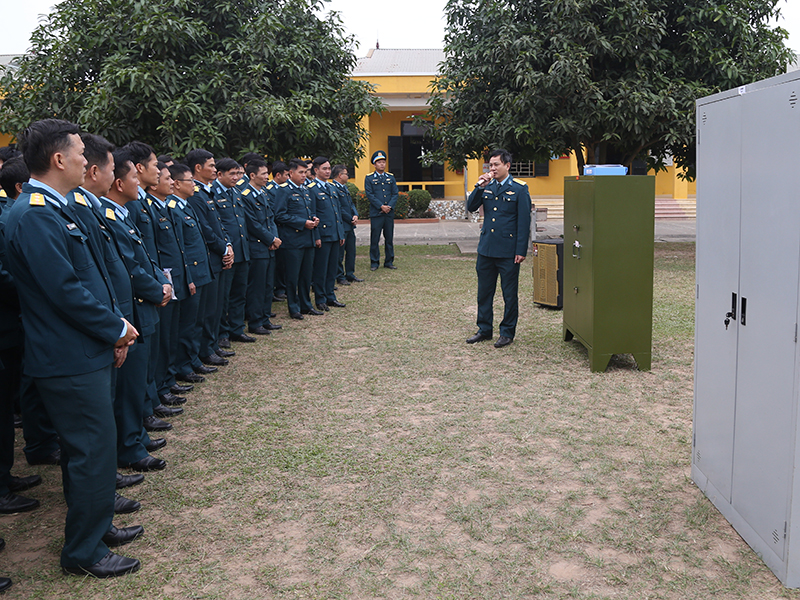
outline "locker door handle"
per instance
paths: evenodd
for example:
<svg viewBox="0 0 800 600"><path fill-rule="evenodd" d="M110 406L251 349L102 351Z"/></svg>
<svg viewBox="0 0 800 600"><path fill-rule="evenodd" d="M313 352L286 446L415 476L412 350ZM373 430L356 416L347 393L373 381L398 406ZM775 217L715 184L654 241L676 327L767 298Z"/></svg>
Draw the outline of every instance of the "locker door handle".
<svg viewBox="0 0 800 600"><path fill-rule="evenodd" d="M724 324L726 329L727 330L732 319L736 321L737 295L734 291L732 294L732 302L731 311L727 312L724 320Z"/></svg>
<svg viewBox="0 0 800 600"><path fill-rule="evenodd" d="M741 301L740 322L742 326L746 326L746 316L747 300L744 296L743 298L742 296Z"/></svg>
<svg viewBox="0 0 800 600"><path fill-rule="evenodd" d="M580 259L581 257L581 250L582 246L578 240L576 240L573 245L572 252L572 254L573 258Z"/></svg>

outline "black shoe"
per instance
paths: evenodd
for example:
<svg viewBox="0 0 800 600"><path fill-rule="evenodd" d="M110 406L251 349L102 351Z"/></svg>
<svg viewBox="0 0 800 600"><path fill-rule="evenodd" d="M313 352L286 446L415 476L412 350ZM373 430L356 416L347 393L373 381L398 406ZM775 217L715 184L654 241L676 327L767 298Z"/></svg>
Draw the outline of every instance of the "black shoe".
<svg viewBox="0 0 800 600"><path fill-rule="evenodd" d="M486 340L491 340L493 336L490 334L486 334L478 332L466 340L467 344L472 344Z"/></svg>
<svg viewBox="0 0 800 600"><path fill-rule="evenodd" d="M22 428L23 424L22 416L18 414L14 414L14 428ZM8 578L3 578L6 579Z"/></svg>
<svg viewBox="0 0 800 600"><path fill-rule="evenodd" d="M161 404L153 408L154 415L160 418L165 418L177 416L183 413L184 409L181 407L176 407L166 406Z"/></svg>
<svg viewBox="0 0 800 600"><path fill-rule="evenodd" d="M257 335L269 335L271 331L267 328L263 326L260 326L256 328L251 328L250 327L249 332Z"/></svg>
<svg viewBox="0 0 800 600"><path fill-rule="evenodd" d="M364 282L364 279L358 277L354 275L351 277L347 277L348 281L353 282Z"/></svg>
<svg viewBox="0 0 800 600"><path fill-rule="evenodd" d="M13 583L11 579L6 577L0 577L0 593L2 593L9 589L12 585L12 583Z"/></svg>
<svg viewBox="0 0 800 600"><path fill-rule="evenodd" d="M102 540L109 548L121 546L129 543L144 535L144 529L140 525L121 528L117 528L112 524L108 532L102 536Z"/></svg>
<svg viewBox="0 0 800 600"><path fill-rule="evenodd" d="M94 577L103 579L120 576L135 572L140 569L141 563L136 559L126 557L109 552L105 557L93 565L85 567L62 567L62 571L66 574L73 574L83 576L88 574Z"/></svg>
<svg viewBox="0 0 800 600"><path fill-rule="evenodd" d="M47 455L40 457L32 457L26 455L26 459L29 465L59 465L60 463L61 452L60 448L55 450L51 453Z"/></svg>
<svg viewBox="0 0 800 600"><path fill-rule="evenodd" d="M0 538L0 551L4 550L6 546L6 543L4 539L2 538Z"/></svg>
<svg viewBox="0 0 800 600"><path fill-rule="evenodd" d="M141 509L141 504L137 501L126 498L115 492L114 511L115 514L128 514L136 512Z"/></svg>
<svg viewBox="0 0 800 600"><path fill-rule="evenodd" d="M227 337L226 337L219 339L218 344L220 348L230 349L231 348L230 339Z"/></svg>
<svg viewBox="0 0 800 600"><path fill-rule="evenodd" d="M217 355L221 358L226 359L230 357L236 356L236 352L232 350L228 350L219 348L216 352Z"/></svg>
<svg viewBox="0 0 800 600"><path fill-rule="evenodd" d="M345 286L349 286L350 284L350 282L348 280L344 279L339 279L341 280L337 280L337 284Z"/></svg>
<svg viewBox="0 0 800 600"><path fill-rule="evenodd" d="M378 268L378 266L376 265L371 265L370 270L372 271L376 271Z"/></svg>
<svg viewBox="0 0 800 600"><path fill-rule="evenodd" d="M318 310L312 309L306 309L301 311L302 314L312 315L319 316L324 314L324 312Z"/></svg>
<svg viewBox="0 0 800 600"><path fill-rule="evenodd" d="M187 374L177 374L175 378L179 381L188 382L193 384L197 383L201 383L205 381L204 377L194 372L191 372ZM177 394L182 392L175 392L172 389L170 390ZM193 389L192 385L189 389ZM201 368L206 369L206 366ZM181 386L184 387L190 387L188 386Z"/></svg>
<svg viewBox="0 0 800 600"><path fill-rule="evenodd" d="M330 306L336 307L338 308L342 308L346 307L346 304L338 301L334 301L327 304Z"/></svg>
<svg viewBox="0 0 800 600"><path fill-rule="evenodd" d="M13 493L10 493L0 497L0 514L11 514L33 510L41 506L38 500L17 495Z"/></svg>
<svg viewBox="0 0 800 600"><path fill-rule="evenodd" d="M116 478L116 489L120 489L137 485L144 481L144 475L138 474L123 475L117 471Z"/></svg>
<svg viewBox="0 0 800 600"><path fill-rule="evenodd" d="M276 301L282 302L287 300L287 295L285 294L277 294L273 296L273 300Z"/></svg>
<svg viewBox="0 0 800 600"><path fill-rule="evenodd" d="M496 348L501 348L509 345L513 342L513 338L506 337L501 335L495 343L494 346Z"/></svg>
<svg viewBox="0 0 800 600"><path fill-rule="evenodd" d="M148 455L144 458L136 462L125 465L126 467L136 471L145 472L157 470L163 470L166 466L166 461Z"/></svg>
<svg viewBox="0 0 800 600"><path fill-rule="evenodd" d="M224 366L228 364L227 360L214 353L207 357L200 357L201 362L206 365L211 365L216 367L220 366Z"/></svg>
<svg viewBox="0 0 800 600"><path fill-rule="evenodd" d="M337 289L338 291L338 286L335 285L333 289L336 291Z"/></svg>
<svg viewBox="0 0 800 600"><path fill-rule="evenodd" d="M389 264L385 265L384 264L384 268L390 269L392 270L396 270L397 268L396 266Z"/></svg>
<svg viewBox="0 0 800 600"><path fill-rule="evenodd" d="M218 368L213 366L207 366L202 364L198 367L195 367L193 374L200 378L204 381L203 375L214 373L218 371Z"/></svg>
<svg viewBox="0 0 800 600"><path fill-rule="evenodd" d="M230 340L233 341L243 343L251 343L256 341L256 338L243 333L241 334L234 334L230 335Z"/></svg>
<svg viewBox="0 0 800 600"><path fill-rule="evenodd" d="M186 398L177 396L171 392L158 396L162 405L167 406L179 406L186 403Z"/></svg>
<svg viewBox="0 0 800 600"><path fill-rule="evenodd" d="M267 315L268 318L275 318L277 316L276 313L272 312Z"/></svg>
<svg viewBox="0 0 800 600"><path fill-rule="evenodd" d="M268 322L264 326L264 328L271 331L278 330L282 329L282 325L273 324Z"/></svg>
<svg viewBox="0 0 800 600"><path fill-rule="evenodd" d="M27 490L39 485L43 482L39 475L30 475L32 476L20 477L11 476L8 485L10 491L14 493Z"/></svg>
<svg viewBox="0 0 800 600"><path fill-rule="evenodd" d="M303 314L299 313L291 313L290 316L293 319L299 320L303 320L304 318Z"/></svg>
<svg viewBox="0 0 800 600"><path fill-rule="evenodd" d="M150 440L150 444L145 445L146 450L149 452L153 452L163 448L167 445L167 440L164 438L155 438Z"/></svg>
<svg viewBox="0 0 800 600"><path fill-rule="evenodd" d="M160 419L154 415L151 415L144 418L143 423L145 430L149 432L160 431L167 431L173 429L173 425Z"/></svg>
<svg viewBox="0 0 800 600"><path fill-rule="evenodd" d="M176 396L192 391L194 389L194 385L190 384L186 385L176 384L170 387L170 393Z"/></svg>
<svg viewBox="0 0 800 600"><path fill-rule="evenodd" d="M329 311L329 308L327 304L323 303L316 303L316 308L318 311L325 312Z"/></svg>

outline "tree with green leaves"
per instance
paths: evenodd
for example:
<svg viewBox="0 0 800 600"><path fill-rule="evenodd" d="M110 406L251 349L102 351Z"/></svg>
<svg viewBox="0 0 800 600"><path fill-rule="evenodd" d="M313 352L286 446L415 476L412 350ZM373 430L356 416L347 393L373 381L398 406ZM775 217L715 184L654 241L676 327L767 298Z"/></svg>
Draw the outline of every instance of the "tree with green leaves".
<svg viewBox="0 0 800 600"><path fill-rule="evenodd" d="M632 164L635 159L646 159L651 168L661 169L669 156L693 178L695 159L695 100L722 90L729 89L784 72L794 55L785 45L787 31L770 26L779 13L776 0L520 0L448 0L447 9L446 60L435 83L428 117L436 122L435 135L444 143L438 159L446 158L454 169L464 165L466 158L480 158L488 147L506 147L522 160L546 160L554 154L575 152L580 173L584 162Z"/></svg>
<svg viewBox="0 0 800 600"><path fill-rule="evenodd" d="M34 120L49 117L67 118L119 145L135 138L177 155L201 146L216 154L237 157L248 151L259 151L273 158L323 154L351 164L364 153L360 148L367 133L360 124L362 117L382 108L379 100L371 95L371 85L348 79L355 62L351 38L345 34L337 12L324 22L318 14L325 0L64 0L31 35L32 50L0 79L0 131L17 132Z"/></svg>

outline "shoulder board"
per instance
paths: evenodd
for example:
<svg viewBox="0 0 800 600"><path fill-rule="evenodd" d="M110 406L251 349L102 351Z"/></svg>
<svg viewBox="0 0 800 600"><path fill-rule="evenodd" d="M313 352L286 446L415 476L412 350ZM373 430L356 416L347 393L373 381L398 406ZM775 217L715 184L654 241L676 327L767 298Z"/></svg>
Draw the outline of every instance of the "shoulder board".
<svg viewBox="0 0 800 600"><path fill-rule="evenodd" d="M86 200L82 194L78 193L77 192L74 196L75 202L79 204L84 206L88 206L88 204Z"/></svg>
<svg viewBox="0 0 800 600"><path fill-rule="evenodd" d="M275 184L274 183L270 183L267 187L266 189L269 190L273 189L275 186Z"/></svg>
<svg viewBox="0 0 800 600"><path fill-rule="evenodd" d="M7 197L5 190L1 189L0 190L0 197Z"/></svg>
<svg viewBox="0 0 800 600"><path fill-rule="evenodd" d="M242 185L244 182L244 178L241 178L241 179L237 181L236 185Z"/></svg>
<svg viewBox="0 0 800 600"><path fill-rule="evenodd" d="M527 183L523 180L515 178L514 177L513 181L521 185L527 186Z"/></svg>
<svg viewBox="0 0 800 600"><path fill-rule="evenodd" d="M116 221L116 216L114 210L111 208L106 208L106 210L105 215L108 220L111 220Z"/></svg>
<svg viewBox="0 0 800 600"><path fill-rule="evenodd" d="M175 200L171 200L168 204L168 207L173 209L177 206L177 202Z"/></svg>
<svg viewBox="0 0 800 600"><path fill-rule="evenodd" d="M288 184L285 182L281 184L280 185L281 188L287 187Z"/></svg>
<svg viewBox="0 0 800 600"><path fill-rule="evenodd" d="M317 183L313 182L307 185L308 188L312 188L317 185L315 184Z"/></svg>
<svg viewBox="0 0 800 600"><path fill-rule="evenodd" d="M194 187L194 192L197 193L198 193L200 188L198 187L200 186L196 185Z"/></svg>
<svg viewBox="0 0 800 600"><path fill-rule="evenodd" d="M251 190L248 188L249 189L245 189L242 193L242 195L246 196L249 195L249 194Z"/></svg>
<svg viewBox="0 0 800 600"><path fill-rule="evenodd" d="M386 172L386 174L393 176L393 173L389 172Z"/></svg>
<svg viewBox="0 0 800 600"><path fill-rule="evenodd" d="M148 198L147 199L148 206L152 205L153 203L152 199Z"/></svg>
<svg viewBox="0 0 800 600"><path fill-rule="evenodd" d="M45 206L45 199L42 193L35 193L31 195L29 203L32 206Z"/></svg>

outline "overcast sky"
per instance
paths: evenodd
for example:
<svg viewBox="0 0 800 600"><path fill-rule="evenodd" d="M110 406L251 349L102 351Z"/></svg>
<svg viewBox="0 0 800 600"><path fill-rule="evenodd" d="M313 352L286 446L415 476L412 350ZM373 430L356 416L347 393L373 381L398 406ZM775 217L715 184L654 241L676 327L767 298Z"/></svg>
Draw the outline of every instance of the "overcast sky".
<svg viewBox="0 0 800 600"><path fill-rule="evenodd" d="M341 13L347 29L356 36L359 44L355 54L362 56L379 41L382 48L441 48L443 44L443 33L445 22L443 15L445 0L405 0L401 2L366 2L362 0L332 0L327 6ZM0 54L21 54L27 50L30 34L37 25L39 15L47 13L54 4L53 0L27 0L21 1L3 0L4 5L0 12L6 25L0 39ZM782 26L790 32L789 46L800 54L800 0L780 0L779 4L783 13Z"/></svg>

